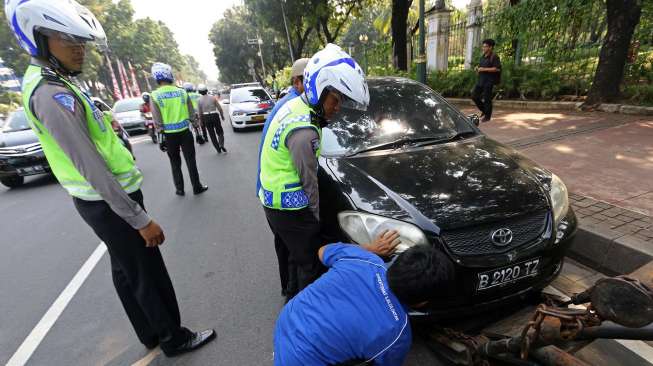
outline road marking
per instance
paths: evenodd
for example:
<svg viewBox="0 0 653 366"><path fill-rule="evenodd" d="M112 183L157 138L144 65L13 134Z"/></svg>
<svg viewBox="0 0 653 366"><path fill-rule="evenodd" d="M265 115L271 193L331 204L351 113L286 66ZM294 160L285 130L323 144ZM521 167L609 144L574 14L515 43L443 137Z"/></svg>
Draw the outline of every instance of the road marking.
<svg viewBox="0 0 653 366"><path fill-rule="evenodd" d="M131 366L146 366L150 364L154 359L162 353L161 348L157 347L154 349L144 357L140 360L132 364Z"/></svg>
<svg viewBox="0 0 653 366"><path fill-rule="evenodd" d="M615 340L619 343L625 347L651 364L650 361L653 360L653 347L642 341L636 340Z"/></svg>
<svg viewBox="0 0 653 366"><path fill-rule="evenodd" d="M106 247L102 241L75 275L70 282L53 303L8 362L6 366L21 366L25 365L44 338L60 316L76 293L85 281L106 251Z"/></svg>
<svg viewBox="0 0 653 366"><path fill-rule="evenodd" d="M151 137L147 136L148 137L130 138L130 142L133 144L138 144L146 141L151 140Z"/></svg>

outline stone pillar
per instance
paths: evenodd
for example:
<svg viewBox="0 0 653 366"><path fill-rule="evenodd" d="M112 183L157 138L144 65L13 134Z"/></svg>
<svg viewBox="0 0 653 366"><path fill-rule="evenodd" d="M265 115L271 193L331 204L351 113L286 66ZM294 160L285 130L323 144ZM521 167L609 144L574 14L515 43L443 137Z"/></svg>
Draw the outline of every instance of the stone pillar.
<svg viewBox="0 0 653 366"><path fill-rule="evenodd" d="M427 70L432 71L446 71L448 66L449 31L451 15L452 10L448 9L439 9L428 14L427 21L427 66Z"/></svg>
<svg viewBox="0 0 653 366"><path fill-rule="evenodd" d="M483 13L481 0L472 0L468 6L468 15L466 31L465 57L464 66L465 69L470 69L473 61L473 52L476 47L480 46L482 26L481 22Z"/></svg>

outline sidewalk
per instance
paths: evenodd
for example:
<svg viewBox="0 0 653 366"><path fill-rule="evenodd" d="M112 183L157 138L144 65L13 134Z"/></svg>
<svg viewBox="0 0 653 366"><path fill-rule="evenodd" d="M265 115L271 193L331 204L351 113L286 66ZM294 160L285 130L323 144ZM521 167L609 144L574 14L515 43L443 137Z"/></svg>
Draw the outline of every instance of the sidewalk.
<svg viewBox="0 0 653 366"><path fill-rule="evenodd" d="M480 128L490 137L513 147L562 178L570 192L570 199L580 222L579 240L575 246L582 247L579 260L613 273L630 273L653 258L653 116L626 115L601 112L552 111L526 111L499 109L494 112L492 121L481 124ZM479 112L474 108L463 106L462 110L467 114Z"/></svg>

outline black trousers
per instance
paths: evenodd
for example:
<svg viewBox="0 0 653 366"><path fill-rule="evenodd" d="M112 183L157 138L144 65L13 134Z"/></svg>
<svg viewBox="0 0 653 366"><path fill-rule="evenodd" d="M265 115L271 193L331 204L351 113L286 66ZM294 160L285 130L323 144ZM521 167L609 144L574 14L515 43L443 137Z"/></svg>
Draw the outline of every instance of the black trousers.
<svg viewBox="0 0 653 366"><path fill-rule="evenodd" d="M275 248L278 259L282 291L287 297L292 297L313 282L325 271L318 257L318 250L324 244L320 232L320 224L311 211L307 208L295 211L277 210L264 208L267 220L275 238Z"/></svg>
<svg viewBox="0 0 653 366"><path fill-rule="evenodd" d="M192 185L194 189L199 189L201 184L197 167L195 155L194 137L191 131L188 129L181 132L165 134L167 151L171 166L174 184L177 190L184 191L184 184L183 175L181 169L181 161L180 150L183 152Z"/></svg>
<svg viewBox="0 0 653 366"><path fill-rule="evenodd" d="M74 203L80 215L102 241L106 244L110 258L113 283L126 313L140 341L144 344L155 344L159 340L163 346L168 345L173 346L181 343L188 337L180 325L180 314L174 289L162 257L158 247L147 248L141 235L114 212L105 201L87 201L75 198ZM143 207L143 194L138 191L129 196Z"/></svg>
<svg viewBox="0 0 653 366"><path fill-rule="evenodd" d="M489 84L487 85L476 85L472 92L472 99L478 108L485 116L485 118L490 119L492 114L492 94L494 85Z"/></svg>
<svg viewBox="0 0 653 366"><path fill-rule="evenodd" d="M222 147L224 147L224 134L223 129L221 123L220 115L217 113L212 113L210 114L204 114L202 117L204 124L203 124L208 131L208 134L213 145L218 152L220 152Z"/></svg>

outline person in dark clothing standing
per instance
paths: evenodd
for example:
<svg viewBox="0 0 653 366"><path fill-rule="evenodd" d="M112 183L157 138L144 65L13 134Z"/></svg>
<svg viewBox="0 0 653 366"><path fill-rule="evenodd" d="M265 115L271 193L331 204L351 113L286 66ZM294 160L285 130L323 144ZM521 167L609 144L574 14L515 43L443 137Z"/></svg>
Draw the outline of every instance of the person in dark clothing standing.
<svg viewBox="0 0 653 366"><path fill-rule="evenodd" d="M162 131L162 150L166 150L170 160L176 193L179 197L184 195L184 182L181 167L180 148L184 156L195 196L204 192L209 188L200 182L196 161L193 135L188 128L191 123L197 128L197 121L192 117L195 113L191 100L186 91L173 85L174 79L171 66L163 63L155 63L152 67L152 74L160 87L151 94L151 108L154 122L158 130Z"/></svg>
<svg viewBox="0 0 653 366"><path fill-rule="evenodd" d="M181 326L180 314L174 288L159 249L166 239L163 230L145 211L142 190L143 175L128 150L119 142L111 124L111 118L107 118L73 81L73 77L81 73L89 44L95 43L106 47L106 36L98 20L89 10L72 0L55 0L39 1L5 0L5 12L11 20L10 27L32 58L23 81L23 104L32 129L38 138L53 173L61 185L70 195L79 214L106 246L110 257L113 282L119 298L140 342L150 350L158 345L166 356L172 356L197 349L216 337L213 329L195 332Z"/></svg>
<svg viewBox="0 0 653 366"><path fill-rule="evenodd" d="M491 39L487 39L483 41L482 48L483 54L480 59L479 66L475 69L479 75L478 81L472 92L472 99L481 112L481 117L483 122L490 121L492 113L492 101L493 87L500 82L501 63L498 55L493 52L495 41Z"/></svg>
<svg viewBox="0 0 653 366"><path fill-rule="evenodd" d="M208 130L208 134L213 145L219 154L223 152L227 154L227 150L224 147L224 134L221 122L224 118L223 111L216 97L208 94L208 89L205 85L201 84L198 87L198 91L200 95L198 102L198 112L200 123Z"/></svg>

